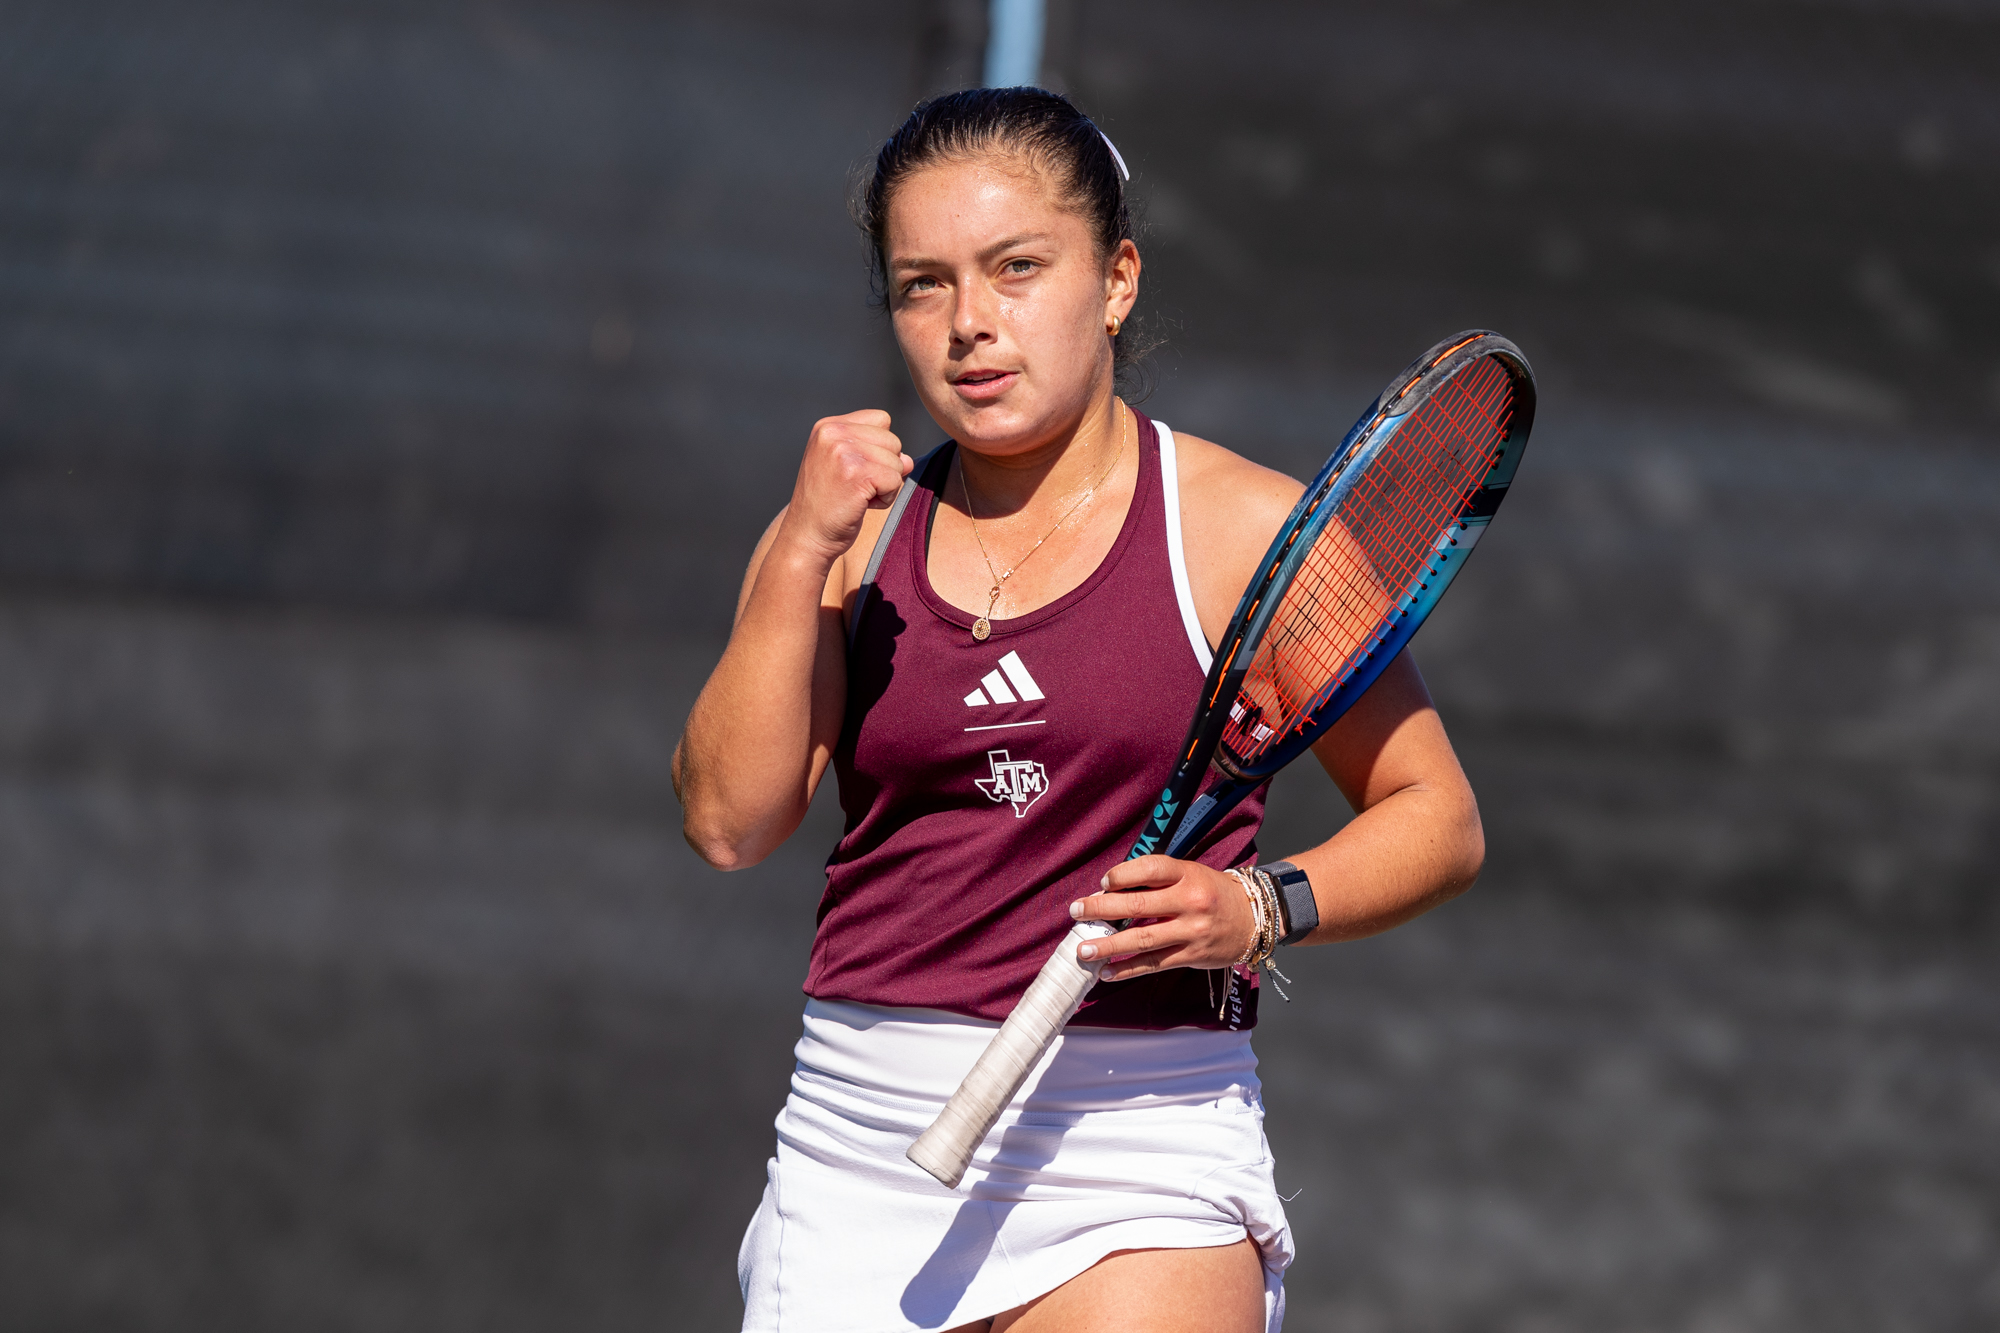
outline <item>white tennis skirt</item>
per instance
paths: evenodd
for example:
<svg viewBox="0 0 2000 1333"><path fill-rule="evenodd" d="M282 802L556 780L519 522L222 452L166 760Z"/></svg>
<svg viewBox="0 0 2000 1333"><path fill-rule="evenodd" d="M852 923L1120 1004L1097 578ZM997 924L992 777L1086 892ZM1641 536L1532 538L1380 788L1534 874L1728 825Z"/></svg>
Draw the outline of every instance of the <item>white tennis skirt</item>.
<svg viewBox="0 0 2000 1333"><path fill-rule="evenodd" d="M1249 1235L1260 1247L1265 1271L1267 1333L1278 1333L1283 1311L1282 1275L1294 1252L1285 1213L1275 1188L1249 1034L1183 1028L1160 1032L1070 1029L1058 1040L984 1142L958 1191L948 1190L904 1157L989 1041L997 1025L936 1011L808 1000L790 1095L776 1122L778 1142L762 1201L738 1254L747 1333L882 1333L942 1329L999 1314L1049 1292L1117 1250L1223 1246Z"/></svg>

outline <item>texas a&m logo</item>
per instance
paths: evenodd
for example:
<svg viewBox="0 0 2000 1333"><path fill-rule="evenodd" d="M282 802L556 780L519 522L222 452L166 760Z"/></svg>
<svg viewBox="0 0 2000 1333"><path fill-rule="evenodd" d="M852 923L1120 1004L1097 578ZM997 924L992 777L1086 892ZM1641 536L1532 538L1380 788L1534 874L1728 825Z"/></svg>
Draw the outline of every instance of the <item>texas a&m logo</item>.
<svg viewBox="0 0 2000 1333"><path fill-rule="evenodd" d="M991 775L990 779L975 779L976 784L994 803L1011 802L1016 819L1022 817L1027 809L1046 792L1048 785L1046 772L1042 764L1029 760L1012 760L1007 750L992 750L987 753Z"/></svg>

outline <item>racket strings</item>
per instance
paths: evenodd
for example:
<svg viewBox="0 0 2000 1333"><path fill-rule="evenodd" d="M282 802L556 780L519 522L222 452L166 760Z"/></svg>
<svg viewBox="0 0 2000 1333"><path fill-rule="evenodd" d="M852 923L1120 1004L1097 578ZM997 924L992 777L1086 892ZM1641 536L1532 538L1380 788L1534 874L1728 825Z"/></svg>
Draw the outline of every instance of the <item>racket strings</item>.
<svg viewBox="0 0 2000 1333"><path fill-rule="evenodd" d="M1407 418L1341 502L1284 592L1238 694L1221 742L1233 756L1249 764L1310 722L1318 704L1352 673L1394 624L1394 613L1428 583L1442 535L1455 524L1488 469L1513 413L1513 377L1490 355L1474 362L1431 393Z"/></svg>

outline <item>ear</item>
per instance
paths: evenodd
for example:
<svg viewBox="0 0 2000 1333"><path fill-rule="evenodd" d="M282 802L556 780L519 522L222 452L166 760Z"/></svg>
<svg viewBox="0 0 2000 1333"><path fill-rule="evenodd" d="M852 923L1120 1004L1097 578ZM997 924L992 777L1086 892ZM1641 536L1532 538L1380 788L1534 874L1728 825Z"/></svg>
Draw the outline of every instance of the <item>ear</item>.
<svg viewBox="0 0 2000 1333"><path fill-rule="evenodd" d="M1124 322L1136 302L1142 265L1138 250L1131 239L1121 241L1108 258L1105 278L1106 318Z"/></svg>

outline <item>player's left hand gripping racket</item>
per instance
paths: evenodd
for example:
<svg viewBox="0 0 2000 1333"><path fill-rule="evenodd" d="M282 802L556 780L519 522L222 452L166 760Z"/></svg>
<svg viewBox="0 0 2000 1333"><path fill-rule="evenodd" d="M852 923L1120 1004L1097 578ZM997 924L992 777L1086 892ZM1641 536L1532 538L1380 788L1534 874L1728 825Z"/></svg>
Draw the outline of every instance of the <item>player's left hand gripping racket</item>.
<svg viewBox="0 0 2000 1333"><path fill-rule="evenodd" d="M1173 773L1128 859L1160 851L1175 857L1191 850L1229 809L1306 749L1362 695L1413 635L1460 569L1505 495L1530 434L1536 400L1533 373L1518 347L1495 333L1473 330L1440 343L1397 377L1355 425L1306 490L1273 542L1223 636ZM946 1185L956 1188L978 1146L1096 981L1100 967L1076 959L1078 944L1115 933L1124 923L1088 921L1074 925L934 1123L908 1150L908 1157ZM1220 777L1197 796L1212 761Z"/></svg>

